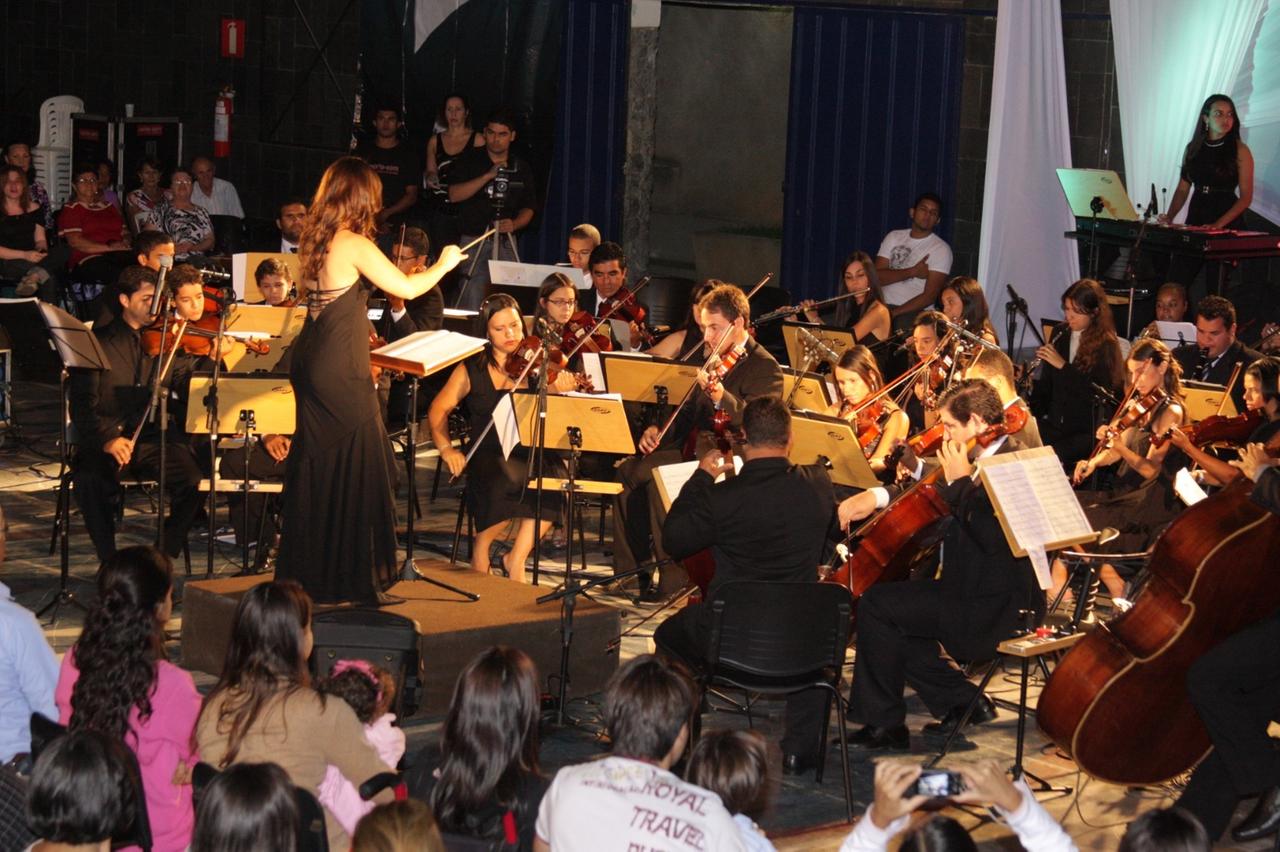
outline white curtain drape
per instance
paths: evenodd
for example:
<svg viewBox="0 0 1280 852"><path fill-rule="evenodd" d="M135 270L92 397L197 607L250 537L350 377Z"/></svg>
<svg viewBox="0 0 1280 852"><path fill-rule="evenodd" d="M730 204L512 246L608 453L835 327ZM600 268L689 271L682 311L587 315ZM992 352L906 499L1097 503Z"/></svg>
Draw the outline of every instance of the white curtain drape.
<svg viewBox="0 0 1280 852"><path fill-rule="evenodd" d="M1164 211L1165 193L1170 200L1178 181L1182 152L1191 137L1203 100L1213 93L1233 94L1231 90L1256 34L1267 0L1231 0L1227 3L1202 0L1111 0L1118 98L1123 139L1126 186L1131 198L1146 203L1153 182ZM1178 219L1185 218L1185 206Z"/></svg>
<svg viewBox="0 0 1280 852"><path fill-rule="evenodd" d="M1005 344L1005 306L1008 301L1006 285L1011 284L1028 303L1031 319L1060 316L1060 294L1079 274L1075 243L1062 235L1075 226L1054 169L1071 165L1061 17L1059 0L999 0L978 273L988 300L992 320ZM1014 344L1033 347L1037 341L1029 332Z"/></svg>
<svg viewBox="0 0 1280 852"><path fill-rule="evenodd" d="M1242 125L1242 132L1252 151L1255 163L1255 182L1252 210L1274 223L1280 223L1280 2L1271 2L1264 13L1256 35L1242 63L1236 81L1228 92L1235 101Z"/></svg>

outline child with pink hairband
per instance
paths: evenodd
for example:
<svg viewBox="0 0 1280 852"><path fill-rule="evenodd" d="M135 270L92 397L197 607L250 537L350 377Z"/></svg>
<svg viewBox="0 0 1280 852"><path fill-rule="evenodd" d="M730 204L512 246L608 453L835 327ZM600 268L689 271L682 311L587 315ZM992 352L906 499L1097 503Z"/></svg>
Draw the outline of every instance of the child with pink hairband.
<svg viewBox="0 0 1280 852"><path fill-rule="evenodd" d="M364 737L389 767L396 767L405 751L406 741L404 732L395 725L396 717L389 710L394 700L396 685L390 673L366 660L344 659L336 662L329 675L317 683L317 690L323 694L340 698L350 705L364 727ZM373 808L375 803L362 800L355 786L369 779L346 779L335 766L329 765L318 789L318 800L340 823L348 835L352 835L360 819Z"/></svg>

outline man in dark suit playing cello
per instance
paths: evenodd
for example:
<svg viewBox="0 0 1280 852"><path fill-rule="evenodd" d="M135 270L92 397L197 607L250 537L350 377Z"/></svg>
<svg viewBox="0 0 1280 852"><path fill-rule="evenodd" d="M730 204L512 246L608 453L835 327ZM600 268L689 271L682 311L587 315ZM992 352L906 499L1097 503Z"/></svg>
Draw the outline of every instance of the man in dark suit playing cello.
<svg viewBox="0 0 1280 852"><path fill-rule="evenodd" d="M664 544L674 558L682 559L707 548L715 548L715 571L707 590L708 601L724 583L736 580L763 580L785 582L815 581L825 541L835 530L835 497L831 481L823 465L794 466L787 460L791 441L790 414L781 399L766 395L747 403L742 419L745 441L741 449L745 462L739 474L717 484L715 478L734 469L732 462L714 449L707 453L670 508L663 529ZM799 773L816 763L825 700L821 692L812 689L789 697L783 742L784 772ZM677 657L695 669L704 658L711 625L706 607L692 603L662 623L654 634L655 643L663 655Z"/></svg>
<svg viewBox="0 0 1280 852"><path fill-rule="evenodd" d="M1023 448L996 427L1004 422L1004 409L994 387L979 379L964 379L947 390L938 405L946 437L938 455L945 483L936 487L954 517L943 541L943 562L939 579L875 584L859 600L857 619L857 652L850 698L849 718L864 725L850 737L850 743L867 750L909 748L909 734L905 724L904 686L909 683L940 722L927 725L924 731L944 733L957 723L976 690L947 655L970 659L990 659L998 643L1011 634L1019 622L1019 609L1043 613L1044 597L1028 559L1013 556L985 489L977 479L968 447L976 443L977 458ZM983 696L970 719L971 725L994 719L995 707Z"/></svg>

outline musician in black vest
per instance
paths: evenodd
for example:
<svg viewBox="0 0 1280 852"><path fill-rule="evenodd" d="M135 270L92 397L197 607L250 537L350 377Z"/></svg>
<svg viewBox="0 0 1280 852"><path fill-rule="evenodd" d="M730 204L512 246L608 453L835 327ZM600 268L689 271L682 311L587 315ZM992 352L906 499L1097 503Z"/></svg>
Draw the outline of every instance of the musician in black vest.
<svg viewBox="0 0 1280 852"><path fill-rule="evenodd" d="M156 359L144 353L140 332L150 321L150 309L157 278L155 271L137 265L124 270L111 291L120 306L118 317L93 331L108 358L109 368L103 371L71 370L67 396L76 449L73 461L73 492L100 561L115 553L115 517L122 475L147 479L158 474L160 453L159 430L151 424L142 429L135 443L134 432L146 412ZM200 507L201 498L197 488L201 473L181 425L170 424L166 451L166 483L170 491L170 512L165 524L165 549L171 557L181 553L190 527ZM185 396L192 360L179 354L165 386L180 389Z"/></svg>
<svg viewBox="0 0 1280 852"><path fill-rule="evenodd" d="M965 444L1004 420L1004 409L993 386L979 379L964 379L946 390L938 406L947 437L939 454L945 484L937 485L940 494L954 515L943 542L943 563L939 579L876 584L859 601L857 624L857 654L850 697L849 719L864 725L850 737L850 743L868 750L909 748L909 735L905 723L904 685L912 686L931 713L943 721L925 726L926 733L944 733L956 724L976 690L947 655L969 660L991 659L999 642L1011 635L1020 621L1020 609L1043 615L1044 597L1028 559L1014 557L985 489L979 481ZM1022 449L1010 437L999 437L977 452L977 458ZM995 717L995 706L984 695L975 710L969 724L983 723Z"/></svg>
<svg viewBox="0 0 1280 852"><path fill-rule="evenodd" d="M722 284L705 293L697 308L703 335L708 348L721 354L707 363L698 375L698 386L664 435L659 425L649 425L637 441L642 454L625 461L619 466L619 478L625 489L614 499L614 566L617 573L633 569L654 555L659 561L667 559L661 533L665 511L653 480L654 467L684 460L686 444L693 444L696 459L714 447L713 414L723 410L732 429L740 428L746 404L756 396L782 397L783 375L775 359L749 335L750 305L744 292L734 284ZM640 574L640 595L655 598L661 593L673 593L684 584L684 571L663 569L661 586L655 593L650 575ZM716 379L717 366L740 352L741 356L722 378Z"/></svg>
<svg viewBox="0 0 1280 852"><path fill-rule="evenodd" d="M737 580L796 582L816 581L825 539L836 532L834 488L823 465L793 466L787 459L791 438L790 416L784 402L773 396L757 397L745 406L742 423L746 441L741 450L745 462L740 472L717 484L715 478L734 469L732 462L715 449L706 454L672 506L663 527L663 543L673 558L685 558L704 549L713 548L716 569L707 589L709 601L725 583ZM815 764L825 702L820 691L797 693L788 699L786 729L782 742L785 771L800 772ZM690 604L662 623L653 636L660 652L696 668L705 660L710 625L709 612L702 604Z"/></svg>
<svg viewBox="0 0 1280 852"><path fill-rule="evenodd" d="M1184 379L1226 386L1237 364L1246 366L1260 358L1262 354L1246 346L1236 338L1237 317L1234 305L1222 296L1208 296L1197 303L1195 313L1196 337L1194 345L1187 344L1175 348L1173 354L1182 367ZM1244 411L1244 393L1242 383L1238 380L1232 389L1232 396L1237 411Z"/></svg>

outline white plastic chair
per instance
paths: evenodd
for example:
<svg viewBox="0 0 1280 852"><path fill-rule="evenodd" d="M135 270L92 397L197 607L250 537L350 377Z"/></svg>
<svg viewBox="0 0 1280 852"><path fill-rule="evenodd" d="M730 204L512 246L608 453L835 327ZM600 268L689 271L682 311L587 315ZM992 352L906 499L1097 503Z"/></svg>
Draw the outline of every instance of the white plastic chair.
<svg viewBox="0 0 1280 852"><path fill-rule="evenodd" d="M47 99L40 107L40 127L38 143L32 152L37 181L43 184L50 195L50 203L56 208L71 190L72 114L84 111L84 100L72 95L63 95Z"/></svg>

